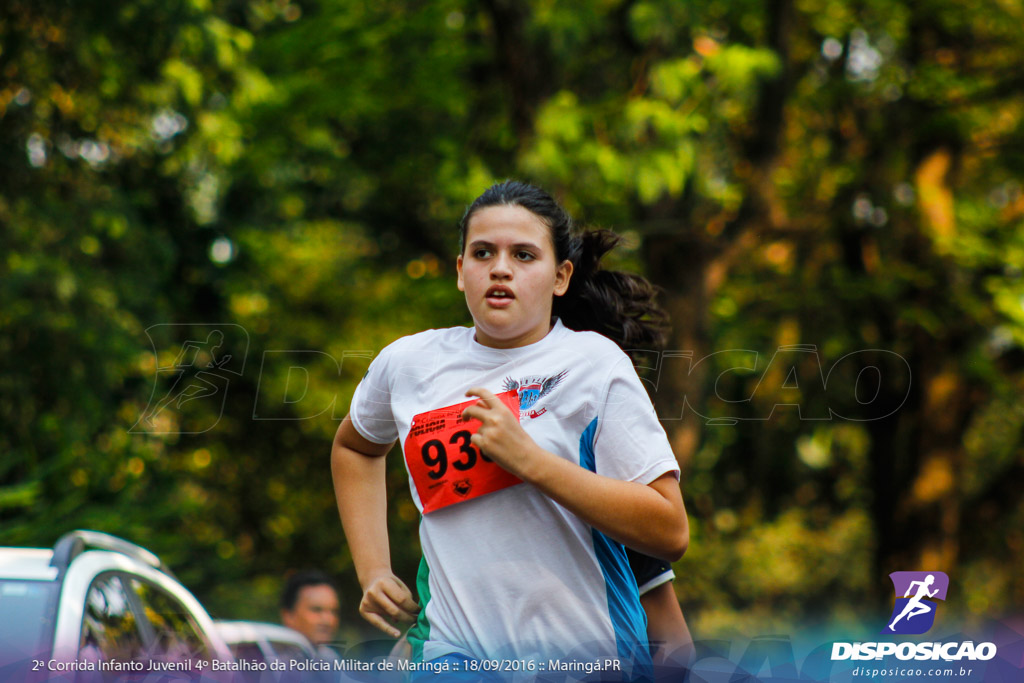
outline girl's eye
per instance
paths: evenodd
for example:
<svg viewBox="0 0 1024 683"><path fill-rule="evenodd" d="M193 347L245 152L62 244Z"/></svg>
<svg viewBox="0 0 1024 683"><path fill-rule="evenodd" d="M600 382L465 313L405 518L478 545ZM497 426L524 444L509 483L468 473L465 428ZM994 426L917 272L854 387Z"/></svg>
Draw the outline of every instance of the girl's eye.
<svg viewBox="0 0 1024 683"><path fill-rule="evenodd" d="M490 254L490 250L486 249L480 248L474 251L473 254L475 258L487 258Z"/></svg>
<svg viewBox="0 0 1024 683"><path fill-rule="evenodd" d="M534 260L535 256L531 253L526 251L521 251L516 254L516 256L519 260L526 261Z"/></svg>

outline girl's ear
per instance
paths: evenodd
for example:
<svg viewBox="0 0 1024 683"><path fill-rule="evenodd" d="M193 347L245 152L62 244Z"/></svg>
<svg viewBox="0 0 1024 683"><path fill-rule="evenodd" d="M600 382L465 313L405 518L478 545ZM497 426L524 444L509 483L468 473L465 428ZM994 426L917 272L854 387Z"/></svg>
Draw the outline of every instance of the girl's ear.
<svg viewBox="0 0 1024 683"><path fill-rule="evenodd" d="M457 287L459 291L465 291L463 275L463 256L460 254L457 258Z"/></svg>
<svg viewBox="0 0 1024 683"><path fill-rule="evenodd" d="M567 259L558 266L556 273L554 292L555 297L564 295L568 288L573 272L573 265L571 261Z"/></svg>

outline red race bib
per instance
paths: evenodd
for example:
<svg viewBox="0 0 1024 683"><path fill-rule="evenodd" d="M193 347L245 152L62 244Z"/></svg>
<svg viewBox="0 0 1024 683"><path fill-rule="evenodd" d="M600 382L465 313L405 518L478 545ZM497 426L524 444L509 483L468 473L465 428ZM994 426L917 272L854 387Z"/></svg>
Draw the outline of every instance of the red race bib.
<svg viewBox="0 0 1024 683"><path fill-rule="evenodd" d="M478 431L481 422L475 418L463 423L461 416L464 409L476 403L475 399L460 404L428 411L415 416L404 444L405 459L421 502L424 514L521 483L520 479L487 458L470 442L471 436ZM519 398L516 389L496 395L519 419Z"/></svg>

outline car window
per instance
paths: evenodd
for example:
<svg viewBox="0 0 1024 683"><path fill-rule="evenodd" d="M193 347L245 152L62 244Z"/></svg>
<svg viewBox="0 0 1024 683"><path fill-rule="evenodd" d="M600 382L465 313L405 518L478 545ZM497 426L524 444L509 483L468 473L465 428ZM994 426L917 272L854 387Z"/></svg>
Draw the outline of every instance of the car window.
<svg viewBox="0 0 1024 683"><path fill-rule="evenodd" d="M87 593L79 650L83 658L105 660L117 659L122 661L140 659L146 650L139 620L132 608L121 576L114 574L101 574L94 580Z"/></svg>
<svg viewBox="0 0 1024 683"><path fill-rule="evenodd" d="M52 646L54 624L53 615L57 584L51 581L11 580L0 580L0 646L0 667L18 661L36 658L49 651Z"/></svg>
<svg viewBox="0 0 1024 683"><path fill-rule="evenodd" d="M236 643L229 646L237 660L243 660L253 662L262 662L266 660L264 654L258 644L249 642L245 643Z"/></svg>
<svg viewBox="0 0 1024 683"><path fill-rule="evenodd" d="M276 659L287 662L291 660L306 660L310 658L309 654L299 646L293 643L276 641L271 643L275 653Z"/></svg>
<svg viewBox="0 0 1024 683"><path fill-rule="evenodd" d="M191 612L176 598L162 589L150 583L133 577L130 584L140 601L147 621L153 627L155 638L153 654L167 660L178 661L189 659L210 659L211 655L206 638Z"/></svg>

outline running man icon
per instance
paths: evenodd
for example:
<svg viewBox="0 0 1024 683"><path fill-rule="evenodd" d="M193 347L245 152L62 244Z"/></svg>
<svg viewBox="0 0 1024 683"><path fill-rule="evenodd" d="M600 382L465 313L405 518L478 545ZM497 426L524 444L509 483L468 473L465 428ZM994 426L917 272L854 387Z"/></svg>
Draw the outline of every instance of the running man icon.
<svg viewBox="0 0 1024 683"><path fill-rule="evenodd" d="M934 600L945 600L949 577L943 572L932 571L930 572L895 572L890 575L897 595L891 619L883 633L920 634L930 629L934 622L937 603Z"/></svg>
<svg viewBox="0 0 1024 683"><path fill-rule="evenodd" d="M909 620L915 616L933 611L934 607L930 604L921 602L923 597L932 597L938 593L938 589L929 592L927 588L934 583L934 575L929 574L924 581L912 581L904 598L909 597L915 586L918 586L917 593L907 603L902 611L889 625L889 630L894 630L895 624L905 616Z"/></svg>
<svg viewBox="0 0 1024 683"><path fill-rule="evenodd" d="M232 324L213 325L209 324L159 324L145 330L153 347L154 358L159 359L159 349L168 346L167 337L184 336L173 363L156 367L152 394L148 405L130 431L148 433L201 433L213 428L219 421L224 408L226 392L233 376L241 376L248 347L248 334L242 327Z"/></svg>
<svg viewBox="0 0 1024 683"><path fill-rule="evenodd" d="M198 342L190 340L185 342L173 366L177 372L170 388L154 408L144 415L143 419L150 424L170 403L176 403L178 409L193 400L216 394L220 388L204 376L212 373L202 371L197 361L199 352L206 348L212 359L206 363L204 370L219 370L229 363L232 356L227 354L217 360L217 351L223 344L224 333L219 330L213 330L208 336L205 342Z"/></svg>

